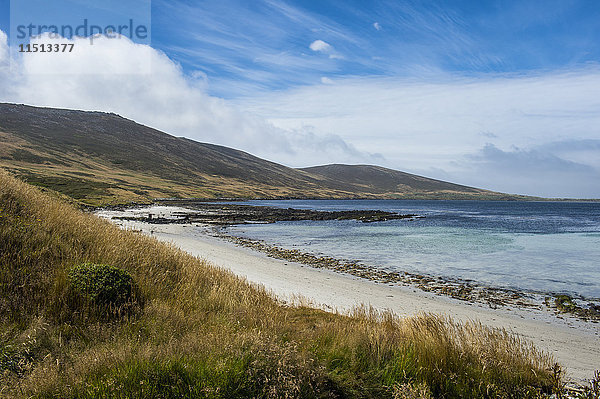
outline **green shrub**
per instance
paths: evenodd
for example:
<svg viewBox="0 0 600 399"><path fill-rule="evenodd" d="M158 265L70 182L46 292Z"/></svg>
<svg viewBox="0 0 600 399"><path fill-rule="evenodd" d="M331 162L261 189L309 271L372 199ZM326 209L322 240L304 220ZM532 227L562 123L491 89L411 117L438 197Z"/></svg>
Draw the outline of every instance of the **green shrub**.
<svg viewBox="0 0 600 399"><path fill-rule="evenodd" d="M133 279L128 272L113 266L100 264L85 263L71 268L68 275L71 287L79 294L97 305L112 305L119 306L133 301L134 291Z"/></svg>

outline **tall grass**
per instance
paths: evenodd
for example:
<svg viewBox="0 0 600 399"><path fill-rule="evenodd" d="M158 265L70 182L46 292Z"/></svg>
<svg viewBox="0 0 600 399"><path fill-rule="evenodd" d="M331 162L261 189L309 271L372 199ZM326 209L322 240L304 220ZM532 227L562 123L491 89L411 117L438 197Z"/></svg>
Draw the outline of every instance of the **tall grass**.
<svg viewBox="0 0 600 399"><path fill-rule="evenodd" d="M70 204L19 181L0 171L0 397L120 398L177 398L181 397L218 398L252 397L269 398L325 398L368 397L425 398L536 397L551 390L552 383L552 359L509 333L472 323L460 324L433 314L404 319L362 307L350 315L337 315L305 307L282 306L266 292L225 271L152 238L122 230L94 216L80 212ZM69 268L87 262L113 265L131 273L145 305L116 319L95 317L72 293L67 276Z"/></svg>

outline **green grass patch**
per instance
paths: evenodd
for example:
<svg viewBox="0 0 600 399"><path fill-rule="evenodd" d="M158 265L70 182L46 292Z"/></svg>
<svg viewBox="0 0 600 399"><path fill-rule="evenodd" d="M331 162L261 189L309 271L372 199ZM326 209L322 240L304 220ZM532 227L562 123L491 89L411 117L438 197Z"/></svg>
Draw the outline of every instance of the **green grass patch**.
<svg viewBox="0 0 600 399"><path fill-rule="evenodd" d="M36 186L48 188L57 191L74 199L79 200L87 199L91 197L107 197L106 189L118 187L109 183L87 179L74 177L51 176L47 176L30 173L25 174L21 173L19 177L31 184Z"/></svg>

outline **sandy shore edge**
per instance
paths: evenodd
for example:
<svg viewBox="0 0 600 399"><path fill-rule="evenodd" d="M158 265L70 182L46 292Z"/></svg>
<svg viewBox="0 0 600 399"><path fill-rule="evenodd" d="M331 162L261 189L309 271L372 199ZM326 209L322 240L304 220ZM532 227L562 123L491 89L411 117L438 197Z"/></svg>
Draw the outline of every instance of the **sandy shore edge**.
<svg viewBox="0 0 600 399"><path fill-rule="evenodd" d="M595 370L600 369L600 325L582 322L572 319L559 319L544 312L519 309L492 309L480 304L473 304L424 292L410 287L391 286L323 269L318 269L298 263L271 258L262 253L205 234L203 228L190 225L152 225L139 222L126 222L123 227L141 231L162 241L169 242L185 251L247 279L251 283L263 286L283 302L296 302L300 299L312 306L331 311L345 312L357 306L364 305L383 310L390 310L401 316L411 316L422 312L446 315L460 321L475 320L492 327L504 328L532 342L539 348L553 355L557 361L566 367L567 377L578 384L591 378Z"/></svg>

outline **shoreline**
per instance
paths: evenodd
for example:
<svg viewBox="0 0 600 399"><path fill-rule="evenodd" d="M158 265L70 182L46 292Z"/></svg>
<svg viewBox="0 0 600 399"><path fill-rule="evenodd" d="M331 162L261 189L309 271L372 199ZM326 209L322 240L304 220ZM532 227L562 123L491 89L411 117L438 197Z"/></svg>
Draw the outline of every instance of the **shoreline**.
<svg viewBox="0 0 600 399"><path fill-rule="evenodd" d="M334 257L278 246L264 241L231 234L226 229L232 225L263 223L274 223L279 221L324 220L356 220L365 223L370 223L394 219L403 219L414 220L426 217L422 215L397 213L377 210L356 210L334 211L273 207L266 205L255 205L224 203L207 203L183 200L167 205L160 203L148 207L136 208L103 209L95 213L120 222L143 222L154 225L175 224L188 224L209 225L213 227L208 234L266 253L273 258L302 263L318 268L324 268L378 282L414 286L423 291L451 297L465 301L485 303L491 308L507 306L545 310L555 313L557 317L575 317L585 321L600 322L600 297L587 297L573 293L529 290L513 287L495 286L468 279L416 272L390 270L343 257Z"/></svg>
<svg viewBox="0 0 600 399"><path fill-rule="evenodd" d="M339 273L346 274L378 283L399 285L418 288L422 291L463 301L467 303L475 303L487 305L491 309L510 306L525 309L532 309L543 310L559 317L574 317L586 322L598 323L600 319L600 312L579 308L575 311L562 311L550 300L561 297L572 299L571 297L557 294L487 286L474 281L406 272L387 271L376 267L363 264L362 262L312 254L295 249L288 249L267 243L261 240L242 237L218 231L213 226L212 230L205 232L214 237L267 254L271 258L304 264L316 268L330 270ZM581 301L598 302L596 298L576 298Z"/></svg>
<svg viewBox="0 0 600 399"><path fill-rule="evenodd" d="M415 287L377 282L337 271L312 267L301 263L273 258L262 252L233 243L207 234L208 226L199 226L188 224L165 224L157 225L136 221L121 221L114 221L124 228L136 230L162 241L171 243L183 250L231 272L258 286L262 286L273 294L282 303L307 305L328 311L344 313L355 307L365 305L380 310L389 310L402 317L411 316L421 313L434 313L450 317L459 321L476 320L487 326L505 329L536 345L540 349L554 356L566 369L566 377L575 384L581 384L592 378L594 371L600 367L600 328L597 324L581 321L571 317L559 318L546 311L533 308L501 307L494 309L481 303L469 302L422 291Z"/></svg>

